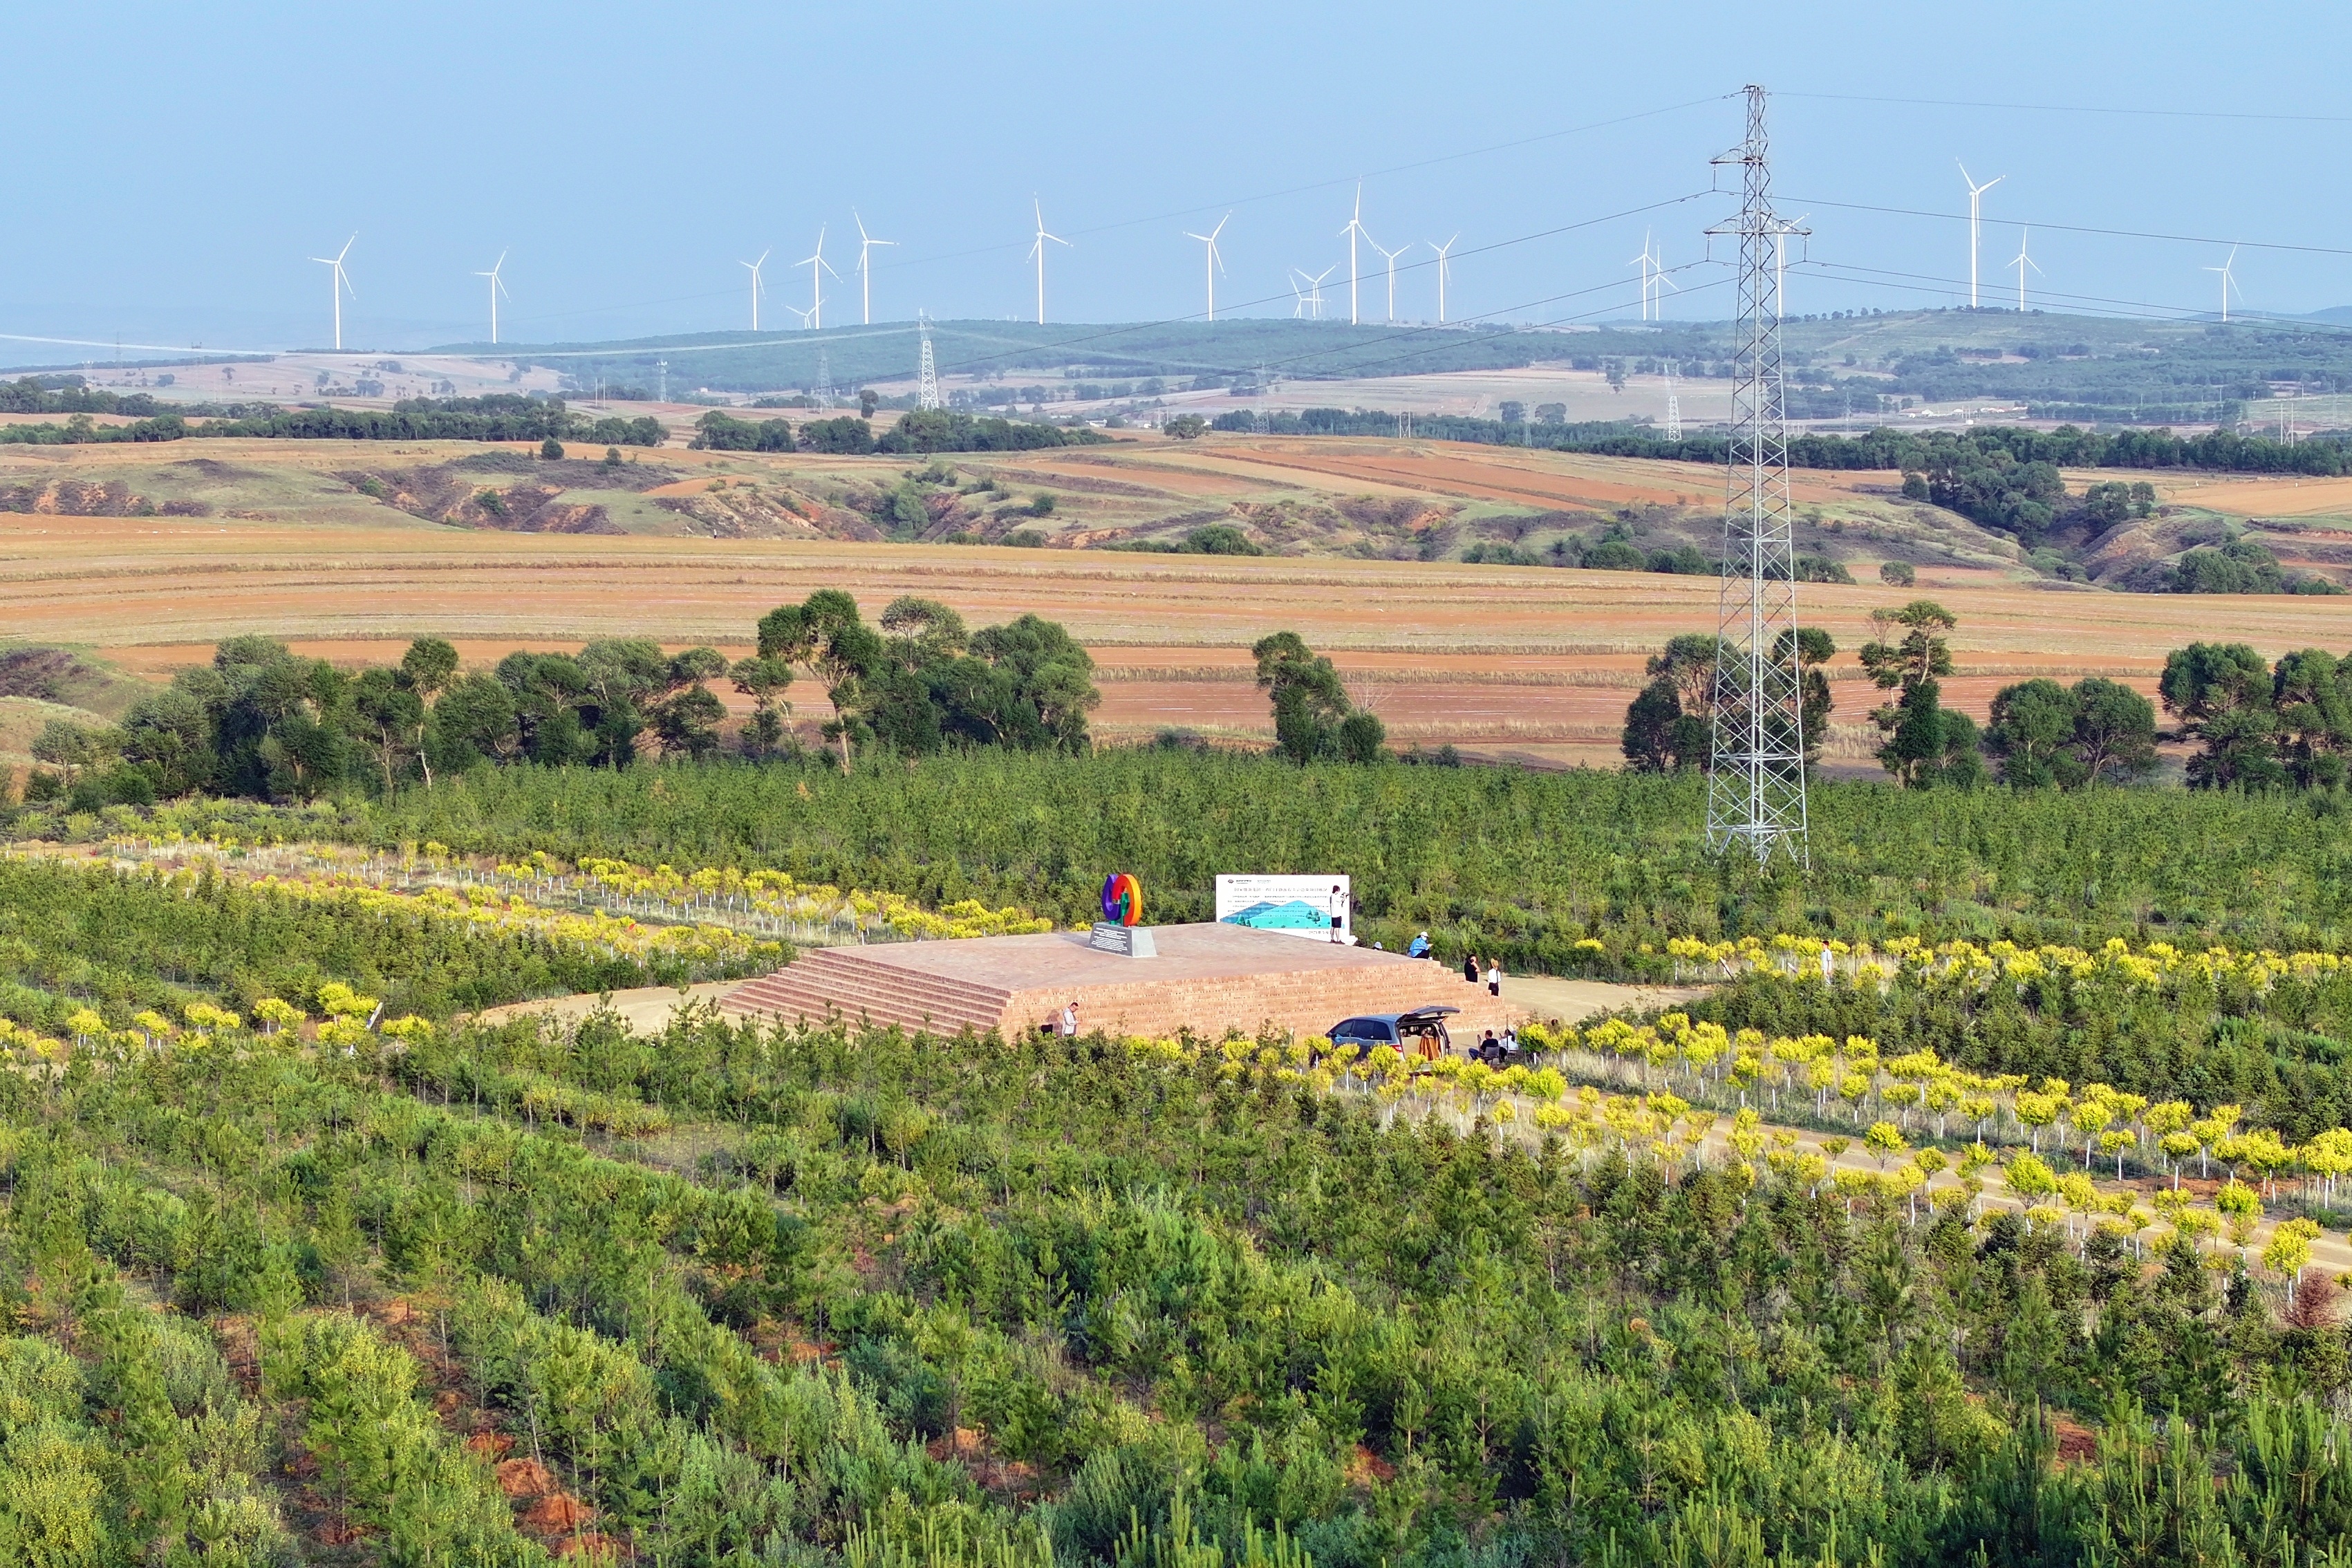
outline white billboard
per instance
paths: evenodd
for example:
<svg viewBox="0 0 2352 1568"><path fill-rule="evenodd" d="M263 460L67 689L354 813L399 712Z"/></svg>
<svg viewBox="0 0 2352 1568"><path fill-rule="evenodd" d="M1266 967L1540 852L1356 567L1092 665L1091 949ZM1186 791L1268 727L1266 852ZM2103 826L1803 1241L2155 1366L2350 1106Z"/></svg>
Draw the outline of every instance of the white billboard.
<svg viewBox="0 0 2352 1568"><path fill-rule="evenodd" d="M1339 921L1339 941L1353 943L1349 878L1344 875L1243 874L1214 877L1216 921L1326 941L1331 940L1334 918Z"/></svg>

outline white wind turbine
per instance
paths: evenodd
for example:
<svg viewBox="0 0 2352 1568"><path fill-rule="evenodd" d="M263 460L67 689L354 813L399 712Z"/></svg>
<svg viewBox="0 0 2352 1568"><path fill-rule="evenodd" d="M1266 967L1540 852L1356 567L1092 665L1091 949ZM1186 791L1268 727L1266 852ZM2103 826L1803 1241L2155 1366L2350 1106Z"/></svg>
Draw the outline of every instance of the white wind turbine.
<svg viewBox="0 0 2352 1568"><path fill-rule="evenodd" d="M821 226L819 237L812 258L804 258L801 265L810 265L812 268L812 305L808 320L818 330L822 330L822 273L833 273L837 279L839 275L823 258L822 248L826 230L825 226Z"/></svg>
<svg viewBox="0 0 2352 1568"><path fill-rule="evenodd" d="M1357 187L1354 210L1349 222L1339 234L1349 240L1350 295L1350 325L1359 324L1358 300L1358 273L1356 241L1360 236L1369 243L1369 235L1360 223L1361 184L1360 179Z"/></svg>
<svg viewBox="0 0 2352 1568"><path fill-rule="evenodd" d="M1301 268L1301 276L1309 285L1307 302L1313 319L1318 321L1322 320L1324 302L1320 286L1337 268L1335 264L1320 274L1306 275Z"/></svg>
<svg viewBox="0 0 2352 1568"><path fill-rule="evenodd" d="M804 330L808 329L813 312L812 310L792 306L788 302L786 308L788 311L799 317Z"/></svg>
<svg viewBox="0 0 2352 1568"><path fill-rule="evenodd" d="M1653 268L1655 264L1652 253L1652 237L1650 232L1645 230L1643 250L1626 264L1641 268L1641 320L1646 321L1651 319L1653 284Z"/></svg>
<svg viewBox="0 0 2352 1568"><path fill-rule="evenodd" d="M2042 272L2037 264L2032 261L2028 254L2028 242L2030 238L2030 229L2021 229L2021 250L2010 265L2018 270L2018 310L2021 315L2027 311L2027 284L2026 272L2029 268L2036 274Z"/></svg>
<svg viewBox="0 0 2352 1568"><path fill-rule="evenodd" d="M760 330L759 306L764 289L762 271L765 260L772 252L771 247L763 250L761 257L755 261L739 263L750 271L751 330L755 332Z"/></svg>
<svg viewBox="0 0 2352 1568"><path fill-rule="evenodd" d="M2000 175L1979 186L1956 157L1956 163L1969 188L1970 202L1969 214L1969 301L1971 310L1978 306L1978 279L1980 196L2006 177Z"/></svg>
<svg viewBox="0 0 2352 1568"><path fill-rule="evenodd" d="M1214 321L1214 277L1218 271L1223 270L1217 240L1231 216L1229 212L1207 236L1187 231L1184 237L1203 242L1206 246L1207 299L1206 321Z"/></svg>
<svg viewBox="0 0 2352 1568"><path fill-rule="evenodd" d="M1387 321L1392 323L1395 320L1394 284L1394 263L1397 258L1411 248L1411 244L1392 251L1381 247L1367 235L1367 243L1383 257L1387 274Z"/></svg>
<svg viewBox="0 0 2352 1568"><path fill-rule="evenodd" d="M1042 206L1033 195L1033 206L1036 226L1031 256L1036 261L1037 323L1043 326L1045 322L1045 245L1049 241L1071 247L1071 242L1051 234L1043 227Z"/></svg>
<svg viewBox="0 0 2352 1568"><path fill-rule="evenodd" d="M2232 269L2237 246L2233 245L2225 263L2219 267L2207 266L2201 269L2220 274L2221 311L2220 321L2225 324L2229 320L2228 314L2230 295L2234 284Z"/></svg>
<svg viewBox="0 0 2352 1568"><path fill-rule="evenodd" d="M489 299L490 343L494 346L499 342L498 305L500 295L507 293L499 276L507 252L503 250L499 258L489 271L477 271L473 275L487 279Z"/></svg>
<svg viewBox="0 0 2352 1568"><path fill-rule="evenodd" d="M1300 281L1304 275L1299 269L1293 268L1288 274L1288 279L1294 294L1294 320L1302 317L1306 310L1306 298L1300 288Z"/></svg>
<svg viewBox="0 0 2352 1568"><path fill-rule="evenodd" d="M1774 231L1775 249L1775 314L1785 317L1785 240L1792 233L1808 233L1801 227L1810 213L1778 224Z"/></svg>
<svg viewBox="0 0 2352 1568"><path fill-rule="evenodd" d="M853 217L856 222L860 236L860 252L857 265L861 275L864 324L871 325L870 279L870 247L877 246L896 246L898 242L871 237L863 227L862 218L853 208Z"/></svg>
<svg viewBox="0 0 2352 1568"><path fill-rule="evenodd" d="M1653 313L1655 320L1663 321L1664 291L1670 289L1679 292L1679 285L1675 283L1664 265L1662 254L1651 246L1650 254L1654 296Z"/></svg>
<svg viewBox="0 0 2352 1568"><path fill-rule="evenodd" d="M341 302L344 292L349 291L355 300L357 294L349 282L343 261L356 237L354 233L335 258L313 258L309 259L331 267L331 293L333 308L333 331L334 347L339 353L341 349Z"/></svg>
<svg viewBox="0 0 2352 1568"><path fill-rule="evenodd" d="M1446 287L1450 272L1450 263L1448 253L1459 237L1458 232L1441 246L1435 242L1428 242L1437 256L1436 274L1438 291L1438 322L1443 325L1446 320Z"/></svg>

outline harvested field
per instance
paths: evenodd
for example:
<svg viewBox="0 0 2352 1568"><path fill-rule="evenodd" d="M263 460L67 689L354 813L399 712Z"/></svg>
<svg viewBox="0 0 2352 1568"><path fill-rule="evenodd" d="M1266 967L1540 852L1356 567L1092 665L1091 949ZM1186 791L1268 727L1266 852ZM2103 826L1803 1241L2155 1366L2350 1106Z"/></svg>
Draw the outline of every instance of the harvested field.
<svg viewBox="0 0 2352 1568"><path fill-rule="evenodd" d="M877 528L843 504L899 482L908 460L662 450L612 474L593 460L540 466L525 451L463 444L229 442L0 449L0 492L148 498L157 515L89 503L100 515L0 512L0 619L14 642L87 647L129 677L161 681L232 633L265 632L341 663L388 662L416 635L446 636L475 668L518 647L555 648L622 634L746 653L759 615L820 587L847 588L874 613L900 594L940 597L979 626L1033 612L1066 624L1101 664L1097 733L1116 742L1181 729L1211 740L1261 741L1271 729L1247 648L1269 631L1292 628L1334 657L1360 701L1381 712L1397 741L1542 762L1614 762L1617 729L1647 657L1672 636L1715 625L1717 583L1707 577L1492 566L1412 559L1433 529L1533 543L1524 520L1629 518L1661 543L1706 536L1721 476L1709 468L1409 441L1217 437L950 458L964 515L985 519L992 483L1027 527L1030 494L1053 493L1059 539L1126 537L1164 520L1237 519L1290 552L1251 558L868 542L837 535ZM2072 589L2030 578L2014 564L2015 547L1954 517L1892 497L1892 474L1801 474L1804 547L1846 550L1864 585L1805 587L1805 616L1837 638L1832 757L1867 762L1866 713L1880 699L1852 660L1872 610L1932 594L1961 616L1947 700L1980 716L2000 685L2033 676L2111 675L2150 691L2168 649L2219 634L2278 651L2352 645L2347 601L2314 598L2198 599ZM520 500L535 486L549 512L593 500L622 531L586 535L518 531ZM2293 480L2182 479L2157 478L2207 507L2296 495ZM1869 551L1916 562L1916 589L1880 587ZM482 517L474 484L511 486L509 527ZM826 715L823 695L804 678L791 695L803 723ZM83 702L79 689L18 695Z"/></svg>

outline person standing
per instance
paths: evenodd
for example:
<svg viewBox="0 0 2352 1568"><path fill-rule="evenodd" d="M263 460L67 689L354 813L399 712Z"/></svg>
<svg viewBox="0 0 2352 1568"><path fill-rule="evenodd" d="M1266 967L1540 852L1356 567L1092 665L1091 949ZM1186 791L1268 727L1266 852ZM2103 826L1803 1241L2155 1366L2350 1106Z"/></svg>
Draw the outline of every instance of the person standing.
<svg viewBox="0 0 2352 1568"><path fill-rule="evenodd" d="M1066 1039L1075 1038L1078 1033L1078 1004L1073 998L1066 1005L1057 1021L1057 1033Z"/></svg>
<svg viewBox="0 0 2352 1568"><path fill-rule="evenodd" d="M1348 898L1341 885L1334 883L1328 899L1330 942L1340 943L1343 940L1343 928L1348 908Z"/></svg>
<svg viewBox="0 0 2352 1568"><path fill-rule="evenodd" d="M1824 942L1820 953L1820 964L1822 981L1826 985L1833 982L1834 965L1832 952L1829 945Z"/></svg>
<svg viewBox="0 0 2352 1568"><path fill-rule="evenodd" d="M1486 983L1490 997L1499 998L1503 975L1498 961L1490 959L1486 973Z"/></svg>
<svg viewBox="0 0 2352 1568"><path fill-rule="evenodd" d="M1466 983L1476 984L1480 977L1480 968L1477 956L1473 952L1465 954L1463 969L1464 978Z"/></svg>

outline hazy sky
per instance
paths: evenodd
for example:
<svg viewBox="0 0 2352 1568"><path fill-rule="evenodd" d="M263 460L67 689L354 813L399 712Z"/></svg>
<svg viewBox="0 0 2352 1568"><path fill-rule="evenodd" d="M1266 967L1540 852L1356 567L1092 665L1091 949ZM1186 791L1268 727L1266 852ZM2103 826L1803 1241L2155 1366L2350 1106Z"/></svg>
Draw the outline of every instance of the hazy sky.
<svg viewBox="0 0 2352 1568"><path fill-rule="evenodd" d="M2038 300L2128 311L2210 310L2231 239L2245 310L2293 312L2352 302L2352 215L2340 198L2352 105L2337 89L2352 15L2343 5L440 5L34 6L14 15L0 70L16 131L0 332L221 346L323 346L330 255L353 232L346 344L394 350L487 334L482 269L508 249L502 336L544 342L745 327L747 261L772 246L765 328L810 302L805 257L824 223L828 325L856 320L854 209L897 247L873 253L876 319L1032 315L1031 195L1061 237L1046 263L1050 318L1076 321L1178 317L1203 307L1202 231L1229 209L1220 310L1290 313L1289 268L1334 268L1325 296L1345 319L1348 213L1360 173L1365 227L1399 258L1398 316L1435 316L1430 242L1459 232L1448 315L1527 321L1629 317L1645 227L1682 287L1670 317L1722 317L1730 293L1701 236L1733 203L1712 195L1707 158L1738 140L1743 81L1773 89L1774 180L1787 215L1810 214L1811 267L1791 266L1790 311L1947 304L1966 293L1966 193L1954 157L1988 180L1981 255L1986 302L2013 301L2021 222L2032 224ZM1362 250L1364 317L1386 314L1378 258ZM0 339L0 363L88 356ZM2058 224L2189 237L2180 241L2063 232Z"/></svg>

